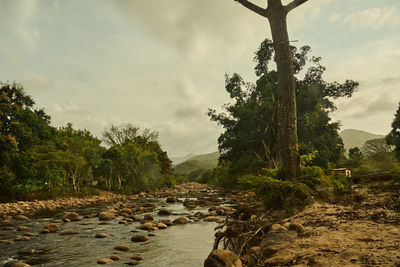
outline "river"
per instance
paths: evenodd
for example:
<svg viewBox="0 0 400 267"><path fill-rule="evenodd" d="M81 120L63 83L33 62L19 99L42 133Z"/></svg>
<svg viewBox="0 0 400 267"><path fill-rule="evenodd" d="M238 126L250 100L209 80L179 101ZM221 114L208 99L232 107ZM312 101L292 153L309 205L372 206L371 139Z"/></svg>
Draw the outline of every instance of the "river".
<svg viewBox="0 0 400 267"><path fill-rule="evenodd" d="M135 222L128 224L119 224L120 217L110 221L106 224L102 224L97 217L91 218L85 218L81 221L64 223L61 219L65 211L59 211L52 214L43 214L28 221L17 221L12 225L16 229L20 226L26 226L29 232L39 235L32 236L30 241L16 241L15 244L0 243L0 265L15 258L23 260L33 266L98 266L97 261L101 258L108 258L113 255L117 255L122 259L111 264L115 266L128 266L124 263L132 261L128 258L137 254L142 254L143 258L139 265L144 267L183 266L202 266L212 248L214 240L214 229L218 223L201 221L196 222L189 220L188 224L171 226L164 230L153 231L154 236L150 236L148 241L144 243L134 243L130 240L133 235L138 234L147 235L147 231L135 229L141 222ZM153 198L153 199L140 200L157 204L157 208L151 213L156 221L167 218L172 221L178 217L186 217L200 211L207 212L209 207L200 207L190 210L184 207L182 203L166 203L165 199ZM61 233L62 231L75 230L80 233L76 235L60 235L59 233L45 234L40 233L44 225L53 222L59 223ZM26 231L2 229L0 233L0 240L14 240ZM76 211L81 215L97 213L104 207L99 206L76 209L69 209L69 211ZM174 215L158 217L157 211L162 206L172 211ZM112 248L121 244L128 244L132 250L125 252L116 251ZM20 252L29 249L34 249L37 253L23 257ZM96 233L108 233L110 237L100 239L95 237Z"/></svg>

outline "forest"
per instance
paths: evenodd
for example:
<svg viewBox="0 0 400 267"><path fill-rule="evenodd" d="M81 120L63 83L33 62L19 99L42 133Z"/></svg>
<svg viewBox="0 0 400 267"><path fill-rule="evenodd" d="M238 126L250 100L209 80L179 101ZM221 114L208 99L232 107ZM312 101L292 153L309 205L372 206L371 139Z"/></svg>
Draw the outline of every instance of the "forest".
<svg viewBox="0 0 400 267"><path fill-rule="evenodd" d="M44 198L73 195L88 195L97 193L96 188L122 193L134 193L163 186L171 186L181 181L182 177L175 176L172 169L172 164L166 152L162 149L158 140L158 133L147 129L142 129L132 124L113 125L103 131L103 140L93 136L87 129L75 129L71 123L59 128L51 126L51 119L43 109L36 109L34 99L26 94L22 86L16 83L5 82L0 84L0 195L2 200Z"/></svg>

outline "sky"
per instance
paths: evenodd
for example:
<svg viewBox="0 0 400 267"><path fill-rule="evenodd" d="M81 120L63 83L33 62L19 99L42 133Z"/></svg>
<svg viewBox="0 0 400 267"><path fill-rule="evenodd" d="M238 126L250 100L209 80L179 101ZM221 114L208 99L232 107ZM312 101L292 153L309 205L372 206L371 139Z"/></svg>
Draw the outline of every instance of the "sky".
<svg viewBox="0 0 400 267"><path fill-rule="evenodd" d="M158 131L160 135L160 143L170 156L178 157L191 153L200 154L217 151L217 139L222 130L205 115L209 107L219 109L230 100L224 88L224 75L237 72L250 82L255 82L253 55L264 38L271 38L267 19L249 11L232 0L24 0L0 0L0 81L16 81L35 99L37 107L42 108L51 116L53 125L59 127L71 121L76 128L86 128L99 137L106 126L128 123ZM353 128L380 134L387 134L400 100L400 0L310 0L289 14L288 21L290 40L298 40L296 46L311 45L313 55L322 57L322 63L327 69L324 78L328 81L356 80L361 84L352 98L336 100L337 110L332 115L333 121L340 121L343 129ZM257 4L265 8L267 0L253 0Z"/></svg>

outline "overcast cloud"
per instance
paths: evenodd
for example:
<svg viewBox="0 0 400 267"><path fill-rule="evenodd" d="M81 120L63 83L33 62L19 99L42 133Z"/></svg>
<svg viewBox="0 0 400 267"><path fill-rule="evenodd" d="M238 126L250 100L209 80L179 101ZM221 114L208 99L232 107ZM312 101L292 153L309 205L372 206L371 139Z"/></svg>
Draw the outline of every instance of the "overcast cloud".
<svg viewBox="0 0 400 267"><path fill-rule="evenodd" d="M205 116L208 107L219 108L230 99L224 90L224 73L239 72L249 81L254 81L252 56L262 40L270 36L268 23L261 17L250 12L231 0L68 0L0 0L0 80L19 81L36 101L39 107L44 107L51 116L55 127L71 122L77 127L90 129L98 137L106 126L128 122L159 131L161 143L171 156L180 156L190 153L214 152L217 148L217 139L221 129ZM343 80L349 78L360 81L361 86L351 99L337 100L338 110L333 114L333 118L342 122L343 128L355 128L381 134L388 133L400 96L400 2L396 0L311 0L289 15L289 27L291 40L298 40L298 45L311 45L314 55L321 56L327 69L326 80ZM253 0L260 5L265 5L266 0Z"/></svg>

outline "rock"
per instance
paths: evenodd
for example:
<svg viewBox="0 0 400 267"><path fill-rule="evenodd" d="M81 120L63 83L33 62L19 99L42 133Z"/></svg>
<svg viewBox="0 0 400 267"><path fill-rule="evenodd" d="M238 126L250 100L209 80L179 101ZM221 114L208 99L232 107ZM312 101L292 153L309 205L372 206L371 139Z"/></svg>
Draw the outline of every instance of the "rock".
<svg viewBox="0 0 400 267"><path fill-rule="evenodd" d="M167 225L161 222L158 222L160 223L156 223L158 224L156 225L158 229L166 229L169 227Z"/></svg>
<svg viewBox="0 0 400 267"><path fill-rule="evenodd" d="M179 201L177 198L170 196L168 198L167 196L166 202L169 203L174 203Z"/></svg>
<svg viewBox="0 0 400 267"><path fill-rule="evenodd" d="M134 266L132 265L137 265L141 262L137 261L133 260L135 261L126 262L125 264L127 265Z"/></svg>
<svg viewBox="0 0 400 267"><path fill-rule="evenodd" d="M30 241L30 238L27 236L22 236L15 238L14 241Z"/></svg>
<svg viewBox="0 0 400 267"><path fill-rule="evenodd" d="M41 233L46 234L47 234L51 232L47 229L43 229L42 228Z"/></svg>
<svg viewBox="0 0 400 267"><path fill-rule="evenodd" d="M131 259L138 261L139 261L143 260L143 256L141 254L137 254L136 256L131 257Z"/></svg>
<svg viewBox="0 0 400 267"><path fill-rule="evenodd" d="M67 231L61 232L60 235L76 235L81 233L75 230L69 230Z"/></svg>
<svg viewBox="0 0 400 267"><path fill-rule="evenodd" d="M100 259L96 262L99 264L108 264L113 262L113 260L111 259L105 258L101 258L103 259Z"/></svg>
<svg viewBox="0 0 400 267"><path fill-rule="evenodd" d="M145 214L143 220L149 221L153 221L154 218L153 217L151 214Z"/></svg>
<svg viewBox="0 0 400 267"><path fill-rule="evenodd" d="M116 250L123 251L128 251L130 250L130 246L124 244L120 244L122 245L119 245L113 248Z"/></svg>
<svg viewBox="0 0 400 267"><path fill-rule="evenodd" d="M196 217L200 219L203 218L207 217L206 213L202 212L197 212L193 215Z"/></svg>
<svg viewBox="0 0 400 267"><path fill-rule="evenodd" d="M152 237L157 236L153 233L148 233L149 238L150 237Z"/></svg>
<svg viewBox="0 0 400 267"><path fill-rule="evenodd" d="M161 208L158 212L158 215L163 216L167 216L172 214L172 211L164 208L162 210Z"/></svg>
<svg viewBox="0 0 400 267"><path fill-rule="evenodd" d="M160 222L166 224L164 225L171 226L172 225L171 221L168 219L162 219L164 220L160 220Z"/></svg>
<svg viewBox="0 0 400 267"><path fill-rule="evenodd" d="M291 223L290 224L288 230L293 231L295 231L299 236L303 236L305 232L305 229L303 225L299 223L293 222Z"/></svg>
<svg viewBox="0 0 400 267"><path fill-rule="evenodd" d="M44 229L42 230L47 230L51 233L54 233L59 231L60 230L58 225L54 223L49 224L45 225Z"/></svg>
<svg viewBox="0 0 400 267"><path fill-rule="evenodd" d="M121 258L117 255L113 255L109 258L114 261L119 261Z"/></svg>
<svg viewBox="0 0 400 267"><path fill-rule="evenodd" d="M263 256L267 258L270 257L277 252L277 251L286 247L290 244L294 242L294 241L297 237L297 233L292 231L271 231L266 234L266 235L264 239L262 240L260 245Z"/></svg>
<svg viewBox="0 0 400 267"><path fill-rule="evenodd" d="M29 220L29 218L23 215L18 215L14 218L17 220Z"/></svg>
<svg viewBox="0 0 400 267"><path fill-rule="evenodd" d="M146 236L140 235L135 235L137 236L133 236L131 239L132 242L144 242L148 241L148 238Z"/></svg>
<svg viewBox="0 0 400 267"><path fill-rule="evenodd" d="M94 236L97 238L104 238L109 237L111 236L105 233L98 233Z"/></svg>
<svg viewBox="0 0 400 267"><path fill-rule="evenodd" d="M100 212L99 215L99 219L102 220L110 220L115 218L114 214L110 212L104 211L105 212Z"/></svg>
<svg viewBox="0 0 400 267"><path fill-rule="evenodd" d="M240 259L237 255L232 252L228 250L217 249L212 251L207 258L204 263L204 267L242 267L242 263Z"/></svg>
<svg viewBox="0 0 400 267"><path fill-rule="evenodd" d="M4 264L4 267L28 267L32 266L21 261L12 261L10 262L6 262L8 263Z"/></svg>
<svg viewBox="0 0 400 267"><path fill-rule="evenodd" d="M273 224L271 227L271 231L281 232L283 231L287 231L287 229L279 224Z"/></svg>
<svg viewBox="0 0 400 267"><path fill-rule="evenodd" d="M26 236L31 236L29 237L34 236L38 235L30 232L24 232L23 235Z"/></svg>
<svg viewBox="0 0 400 267"><path fill-rule="evenodd" d="M125 213L131 215L133 215L133 213L132 209L128 208L123 208L119 211L122 213Z"/></svg>
<svg viewBox="0 0 400 267"><path fill-rule="evenodd" d="M187 222L188 222L186 218L180 217L178 218L177 218L171 223L176 224L187 224Z"/></svg>
<svg viewBox="0 0 400 267"><path fill-rule="evenodd" d="M63 219L65 222L72 221L80 221L82 219L80 215L78 213L74 212L70 212L66 213L63 217Z"/></svg>
<svg viewBox="0 0 400 267"><path fill-rule="evenodd" d="M27 226L20 226L16 229L19 231L25 231L29 229Z"/></svg>
<svg viewBox="0 0 400 267"><path fill-rule="evenodd" d="M137 227L137 228L142 230L153 231L157 229L152 222L147 222L143 224Z"/></svg>
<svg viewBox="0 0 400 267"><path fill-rule="evenodd" d="M221 218L219 218L215 216L206 216L208 217L204 218L204 221L208 222L217 221L220 219Z"/></svg>

